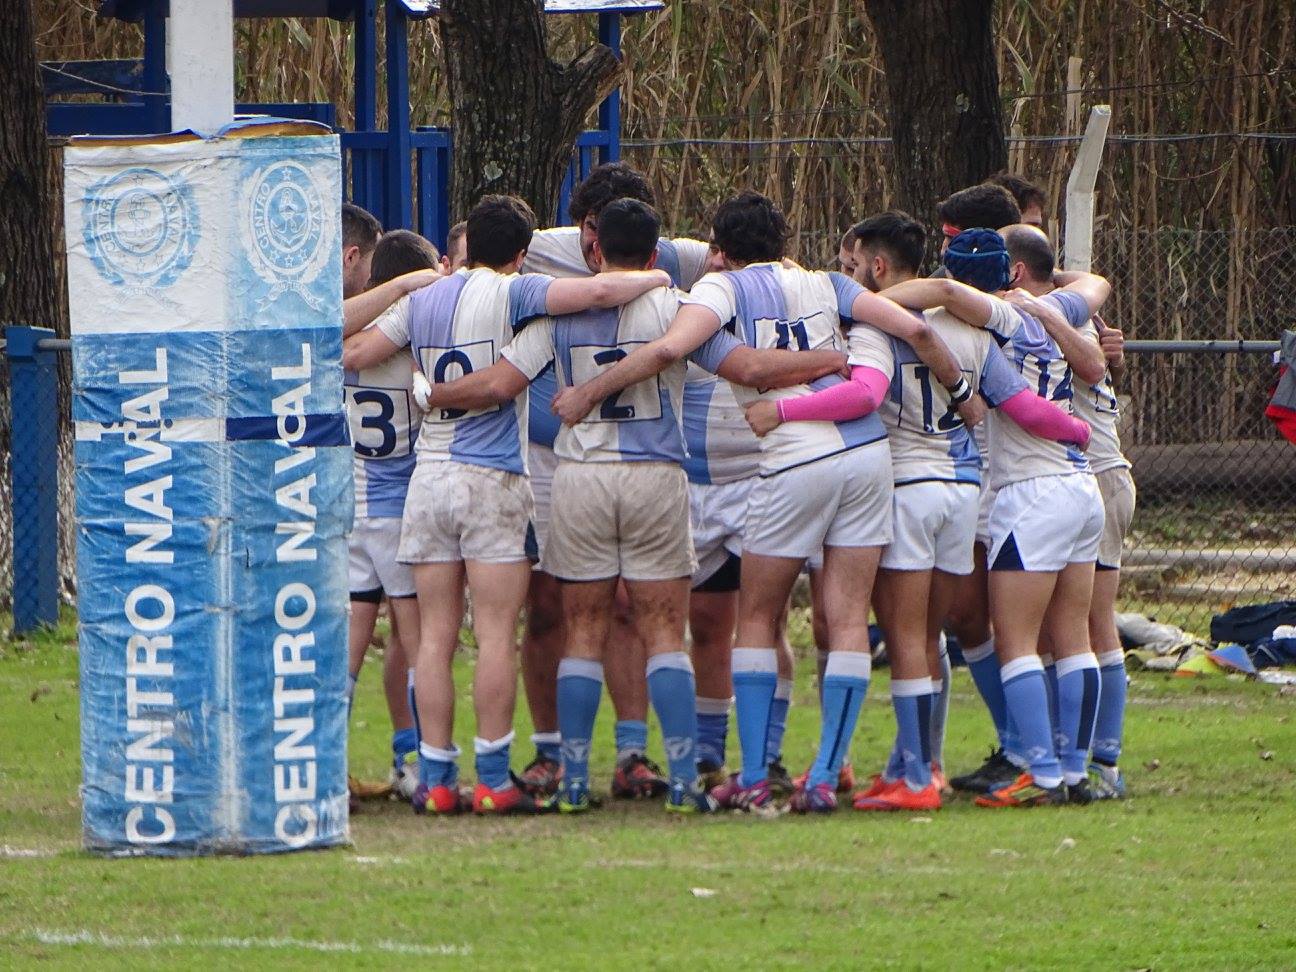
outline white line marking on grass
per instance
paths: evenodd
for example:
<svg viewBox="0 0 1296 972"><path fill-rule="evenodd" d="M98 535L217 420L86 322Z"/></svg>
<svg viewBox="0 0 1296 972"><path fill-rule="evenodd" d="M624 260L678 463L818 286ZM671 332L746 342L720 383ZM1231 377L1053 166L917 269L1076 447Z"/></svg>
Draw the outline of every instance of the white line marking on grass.
<svg viewBox="0 0 1296 972"><path fill-rule="evenodd" d="M0 857L7 858L37 858L52 857L56 855L57 851L43 848L18 848L6 844L0 846Z"/></svg>
<svg viewBox="0 0 1296 972"><path fill-rule="evenodd" d="M472 952L469 945L425 945L386 940L368 943L352 942L334 942L287 938L236 937L193 938L176 935L159 937L121 937L85 930L65 932L36 929L30 935L41 944L59 946L93 945L97 947L127 949L195 948L237 950L299 950L326 953L361 954L374 951L395 954L425 956L467 956Z"/></svg>

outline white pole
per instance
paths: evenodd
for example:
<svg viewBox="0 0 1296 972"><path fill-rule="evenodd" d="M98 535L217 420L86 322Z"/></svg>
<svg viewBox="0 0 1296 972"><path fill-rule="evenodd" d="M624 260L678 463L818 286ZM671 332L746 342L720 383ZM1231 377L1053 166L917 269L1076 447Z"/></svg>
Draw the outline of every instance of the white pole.
<svg viewBox="0 0 1296 972"><path fill-rule="evenodd" d="M1065 232L1063 252L1065 269L1087 271L1091 268L1095 186L1111 115L1110 106L1099 105L1092 108L1083 138L1067 183Z"/></svg>
<svg viewBox="0 0 1296 972"><path fill-rule="evenodd" d="M167 38L167 64L171 82L171 123L174 130L192 129L203 134L209 134L232 122L234 114L233 0L171 0Z"/></svg>

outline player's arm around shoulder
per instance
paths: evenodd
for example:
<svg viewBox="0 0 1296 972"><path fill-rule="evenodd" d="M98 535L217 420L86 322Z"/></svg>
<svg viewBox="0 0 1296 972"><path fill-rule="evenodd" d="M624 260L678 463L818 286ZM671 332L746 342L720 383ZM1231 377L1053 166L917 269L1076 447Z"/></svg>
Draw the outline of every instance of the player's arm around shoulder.
<svg viewBox="0 0 1296 972"><path fill-rule="evenodd" d="M342 352L342 364L345 370L357 371L372 367L384 361L409 344L410 303L407 297L391 305L384 313L358 333L352 335L344 340Z"/></svg>
<svg viewBox="0 0 1296 972"><path fill-rule="evenodd" d="M349 337L361 331L396 303L409 294L440 279L442 275L440 270L434 268L415 271L399 276L344 301L343 336Z"/></svg>
<svg viewBox="0 0 1296 972"><path fill-rule="evenodd" d="M654 289L671 285L670 276L663 270L622 270L603 272L591 277L553 279L548 286L545 304L547 313L555 315L569 314L591 309L619 307Z"/></svg>

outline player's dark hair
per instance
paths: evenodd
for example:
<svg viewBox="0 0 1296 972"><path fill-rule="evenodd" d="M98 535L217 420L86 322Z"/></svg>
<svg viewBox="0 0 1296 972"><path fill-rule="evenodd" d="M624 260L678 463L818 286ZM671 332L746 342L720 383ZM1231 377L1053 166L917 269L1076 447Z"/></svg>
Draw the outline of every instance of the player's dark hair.
<svg viewBox="0 0 1296 972"><path fill-rule="evenodd" d="M459 241L465 237L467 230L467 221L460 221L452 226L449 231L447 237L446 250L447 254L453 251Z"/></svg>
<svg viewBox="0 0 1296 972"><path fill-rule="evenodd" d="M469 266L482 265L492 268L498 268L508 263L529 246L536 226L534 213L526 202L514 196L498 195L485 195L481 199L466 219L467 247L467 258Z"/></svg>
<svg viewBox="0 0 1296 972"><path fill-rule="evenodd" d="M1043 282L1051 281L1056 265L1056 255L1052 244L1042 232L1025 224L1020 224L1004 230L1003 235L1011 264L1019 262L1024 264L1032 279Z"/></svg>
<svg viewBox="0 0 1296 972"><path fill-rule="evenodd" d="M623 162L612 162L599 165L574 189L570 197L568 211L572 222L579 227L590 214L597 218L608 204L622 198L636 199L651 206L655 204L655 194L642 173Z"/></svg>
<svg viewBox="0 0 1296 972"><path fill-rule="evenodd" d="M963 230L977 228L996 229L1020 222L1021 214L1017 204L1007 190L997 185L980 184L956 192L937 205L937 212L942 222Z"/></svg>
<svg viewBox="0 0 1296 972"><path fill-rule="evenodd" d="M1047 200L1044 190L1037 184L1020 175L1004 171L992 175L985 180L986 184L996 185L1005 189L1015 199L1020 211L1024 212L1032 206L1037 206L1041 211L1045 211Z"/></svg>
<svg viewBox="0 0 1296 972"><path fill-rule="evenodd" d="M623 198L607 204L599 214L597 234L599 246L606 260L617 266L645 267L655 252L660 232L660 218L651 206L637 199Z"/></svg>
<svg viewBox="0 0 1296 972"><path fill-rule="evenodd" d="M374 249L382 233L382 226L375 217L363 208L350 203L343 203L341 212L342 226L342 248L357 246L362 254L366 254Z"/></svg>
<svg viewBox="0 0 1296 972"><path fill-rule="evenodd" d="M896 268L916 275L921 267L924 251L926 232L923 226L905 212L898 210L889 210L868 217L853 227L852 236L866 250L881 250Z"/></svg>
<svg viewBox="0 0 1296 972"><path fill-rule="evenodd" d="M773 200L755 191L744 191L722 203L717 209L712 222L713 242L726 257L737 263L768 262L780 260L785 254L789 231L783 214Z"/></svg>
<svg viewBox="0 0 1296 972"><path fill-rule="evenodd" d="M1003 237L994 230L978 228L963 231L951 239L942 258L944 265L952 278L984 292L991 293L1005 289L1009 282L1009 259Z"/></svg>
<svg viewBox="0 0 1296 972"><path fill-rule="evenodd" d="M435 246L425 238L409 230L400 229L391 231L383 235L374 250L369 286L373 287L406 273L436 267L439 262L440 256Z"/></svg>

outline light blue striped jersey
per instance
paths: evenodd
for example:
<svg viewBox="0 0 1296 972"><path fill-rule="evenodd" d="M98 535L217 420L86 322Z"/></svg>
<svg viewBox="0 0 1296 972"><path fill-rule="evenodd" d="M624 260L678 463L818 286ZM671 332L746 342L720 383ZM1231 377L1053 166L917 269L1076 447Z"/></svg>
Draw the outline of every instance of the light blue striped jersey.
<svg viewBox="0 0 1296 972"><path fill-rule="evenodd" d="M715 313L722 325L720 336L729 334L727 324L734 329L729 341L760 349L784 349L795 351L822 349L846 350L842 322L851 322L852 304L863 288L842 274L787 268L778 263L753 264L736 271L707 274L682 301L703 306ZM884 428L876 413L843 422L791 422L782 424L759 441L761 449L760 475L767 476L886 438ZM733 385L734 394L740 405L759 399L774 400L797 396L844 382L842 376L833 374L799 386L764 391ZM719 341L696 354L697 362L713 373L719 365L716 353L732 349ZM886 372L890 368L883 357L861 361Z"/></svg>
<svg viewBox="0 0 1296 972"><path fill-rule="evenodd" d="M742 407L737 403L732 384L708 372L695 363L689 363L683 393L683 426L687 453L684 468L690 482L703 485L728 483L758 475L760 463L760 442L747 424Z"/></svg>
<svg viewBox="0 0 1296 972"><path fill-rule="evenodd" d="M393 343L410 345L415 361L431 383L444 383L491 366L519 330L530 321L545 314L548 288L554 278L539 274L500 274L490 268L463 269L411 294L406 316L383 316L377 324ZM480 410L433 408L424 417L415 450L420 460L451 460L522 474L526 472L524 445L527 437L527 395L512 402Z"/></svg>
<svg viewBox="0 0 1296 972"><path fill-rule="evenodd" d="M579 227L560 227L536 231L522 266L523 272L545 273L556 278L580 278L593 276L581 252ZM702 276L709 253L709 245L693 239L658 239L655 268L667 271L675 288L688 289ZM552 412L551 405L557 387L553 370L549 369L535 378L529 389L529 441L553 449L561 422Z"/></svg>
<svg viewBox="0 0 1296 972"><path fill-rule="evenodd" d="M949 395L908 343L887 335L893 359L888 393L879 411L888 433L893 462L894 482L898 485L927 481L981 483L980 453ZM988 332L959 321L942 308L926 311L925 319L945 343L971 385L993 408L1028 387L1021 375L1009 364ZM851 341L865 325L856 325L850 332Z"/></svg>
<svg viewBox="0 0 1296 972"><path fill-rule="evenodd" d="M672 289L656 289L619 308L592 310L538 322L525 330L504 351L502 356L530 379L551 370L564 388L590 381L640 347L664 335L678 308L679 294ZM558 457L572 461L619 462L652 461L683 462L685 453L680 414L686 363L679 362L601 402L584 420L573 427L560 427L554 447ZM702 347L709 350L716 337Z"/></svg>
<svg viewBox="0 0 1296 972"><path fill-rule="evenodd" d="M1037 394L1052 401L1069 413L1073 412L1073 375L1065 358L1040 321L997 298L992 297L993 311L987 327L1010 364ZM1091 471L1085 454L1074 445L1055 442L1039 438L1026 431L1006 416L992 412L987 421L991 488L998 489L1007 484L1037 477ZM1088 317L1088 305L1078 294L1058 291L1043 298L1054 303L1072 326L1080 326Z"/></svg>
<svg viewBox="0 0 1296 972"><path fill-rule="evenodd" d="M355 517L402 517L409 481L415 464L414 446L422 416L412 394L413 359L408 353L398 352L374 367L345 373L345 400L354 454ZM408 298L402 298L404 309L388 311L394 314L408 311Z"/></svg>

